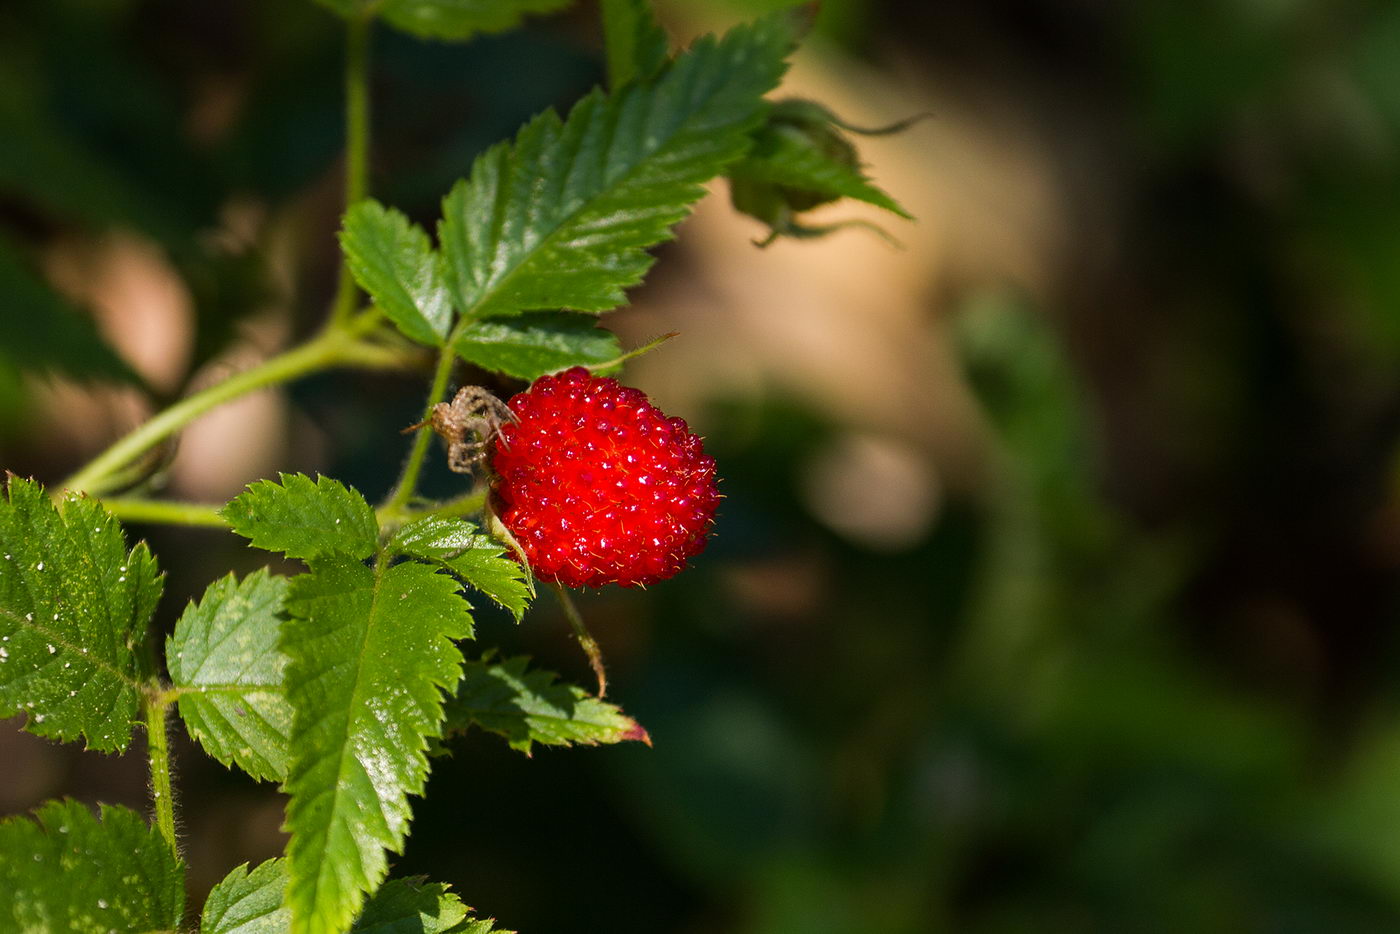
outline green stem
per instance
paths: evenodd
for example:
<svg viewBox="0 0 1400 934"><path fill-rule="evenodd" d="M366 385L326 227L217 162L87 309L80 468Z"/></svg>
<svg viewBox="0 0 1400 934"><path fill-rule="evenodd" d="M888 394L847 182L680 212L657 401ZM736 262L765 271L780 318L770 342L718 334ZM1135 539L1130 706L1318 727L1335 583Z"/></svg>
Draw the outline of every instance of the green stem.
<svg viewBox="0 0 1400 934"><path fill-rule="evenodd" d="M369 50L373 16L351 17L347 24L346 51L344 80L346 128L345 205L347 209L368 195L370 129L369 68ZM348 264L342 260L336 293L332 305L331 322L340 322L348 319L354 310L358 297L356 284Z"/></svg>
<svg viewBox="0 0 1400 934"><path fill-rule="evenodd" d="M373 311L355 317L358 293L349 267L343 261L329 324L318 337L171 406L129 433L68 479L55 492L70 488L98 494L121 486L115 476L136 459L189 422L210 409L246 393L287 381L311 372L344 363L353 363L370 367L399 366L403 361L402 352L357 341L378 322L379 314ZM346 207L364 198L368 189L369 125L369 54L372 14L352 18L347 25L345 76L347 145L345 199Z"/></svg>
<svg viewBox="0 0 1400 934"><path fill-rule="evenodd" d="M219 513L219 509L216 505L150 500L133 497L112 497L102 499L103 508L122 521L197 527L220 528L227 527L228 523Z"/></svg>
<svg viewBox="0 0 1400 934"><path fill-rule="evenodd" d="M310 341L183 399L134 429L61 484L56 492L66 489L97 494L113 489L115 475L162 441L205 412L244 394L286 382L309 373L343 364L355 364L370 367L389 367L401 365L404 360L399 352L360 342L357 336L377 319L377 313L370 312L342 327L328 329Z"/></svg>
<svg viewBox="0 0 1400 934"><path fill-rule="evenodd" d="M481 511L486 502L486 491L484 486L464 495L418 513L410 513L407 518L411 520L430 516L446 518L452 518L471 514Z"/></svg>
<svg viewBox="0 0 1400 934"><path fill-rule="evenodd" d="M171 774L167 721L169 701L163 696L145 698L145 706L148 752L155 819L159 831L178 861L179 855L175 826L175 802Z"/></svg>
<svg viewBox="0 0 1400 934"><path fill-rule="evenodd" d="M429 517L455 518L480 512L486 502L486 490L482 487L448 501L421 509L409 509L384 505L376 508L376 514L382 534L389 535L401 527L411 522Z"/></svg>
<svg viewBox="0 0 1400 934"><path fill-rule="evenodd" d="M137 497L106 497L102 499L102 506L117 518L126 522L132 522L204 528L229 528L229 523L220 513L219 505L145 499ZM418 510L392 510L381 506L376 512L380 526L387 534L407 523L432 516L447 518L469 515L480 511L484 506L486 495L485 488L480 488L448 501Z"/></svg>
<svg viewBox="0 0 1400 934"><path fill-rule="evenodd" d="M445 394L456 358L455 345L466 323L465 318L449 335L440 354L421 420L425 425L417 430L399 482L381 508L386 514L393 515L401 512L415 494L420 473L434 433L426 424L431 418L435 406Z"/></svg>
<svg viewBox="0 0 1400 934"><path fill-rule="evenodd" d="M583 649L592 668L598 683L598 697L602 698L606 693L607 679L600 646L586 627L582 617L567 590L561 584L555 584L554 589L563 610L574 632L575 636Z"/></svg>

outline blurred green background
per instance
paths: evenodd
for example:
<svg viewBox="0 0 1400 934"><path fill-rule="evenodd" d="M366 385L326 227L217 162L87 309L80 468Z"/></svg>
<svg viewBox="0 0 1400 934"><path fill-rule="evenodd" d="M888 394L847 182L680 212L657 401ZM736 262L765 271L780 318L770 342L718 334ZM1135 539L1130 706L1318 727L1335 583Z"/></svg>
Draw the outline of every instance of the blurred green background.
<svg viewBox="0 0 1400 934"><path fill-rule="evenodd" d="M473 734L437 764L396 873L426 873L520 932L851 934L1054 931L1359 932L1400 930L1400 666L1395 635L1400 527L1400 4L1357 0L988 0L978 3L829 0L790 78L789 92L820 97L857 124L932 113L906 135L861 143L873 176L921 219L887 225L904 250L851 230L822 241L752 248L761 230L712 196L662 256L634 306L608 319L631 344L673 328L683 337L636 364L628 377L705 432L727 494L712 547L688 573L646 592L599 592L581 601L612 662L612 697L649 728L656 746L512 753L493 737ZM295 0L9 0L0 7L0 466L54 483L157 404L315 328L334 288L342 132L337 20ZM423 221L475 155L546 105L566 106L602 77L596 11L587 4L518 32L449 46L382 31L375 40L373 192ZM213 502L278 469L323 471L380 498L393 480L425 380L340 372L219 412L189 432L160 479L171 495ZM203 892L235 863L279 852L280 798L178 742L183 827L194 889ZM146 806L142 756L103 758L36 740L9 723L0 734L0 810L17 814L57 794ZM164 623L218 574L264 560L228 534L140 526L168 573ZM544 600L521 627L489 618L481 637L588 681L555 608ZM678 41L776 4L669 0L659 10ZM430 480L446 496L456 481L441 468ZM871 216L838 204L824 218Z"/></svg>

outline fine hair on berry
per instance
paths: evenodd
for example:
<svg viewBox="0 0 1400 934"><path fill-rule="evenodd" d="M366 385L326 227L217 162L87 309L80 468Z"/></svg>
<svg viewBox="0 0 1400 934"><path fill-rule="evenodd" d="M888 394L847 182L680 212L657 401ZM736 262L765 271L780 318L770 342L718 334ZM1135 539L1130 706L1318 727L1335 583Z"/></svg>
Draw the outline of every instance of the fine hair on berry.
<svg viewBox="0 0 1400 934"><path fill-rule="evenodd" d="M640 391L579 367L541 378L507 403L517 419L501 426L491 453L495 509L539 578L572 587L644 586L672 577L704 548L719 499L713 459L703 452L702 442L682 418L668 418Z"/></svg>

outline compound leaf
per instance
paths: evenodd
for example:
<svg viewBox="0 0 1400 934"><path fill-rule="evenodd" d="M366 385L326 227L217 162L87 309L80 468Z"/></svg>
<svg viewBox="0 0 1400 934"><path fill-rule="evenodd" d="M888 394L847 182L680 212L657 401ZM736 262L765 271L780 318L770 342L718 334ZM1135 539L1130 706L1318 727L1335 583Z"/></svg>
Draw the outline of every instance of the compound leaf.
<svg viewBox="0 0 1400 934"><path fill-rule="evenodd" d="M137 814L123 807L101 806L99 821L86 806L73 801L47 802L36 811L34 820L19 816L0 822L0 930L20 932L70 932L74 934L107 934L111 932L174 932L180 924L184 906L184 869L160 835Z"/></svg>
<svg viewBox="0 0 1400 934"><path fill-rule="evenodd" d="M310 573L293 579L280 649L290 658L285 678L293 710L292 759L285 789L290 795L286 825L289 831L287 896L294 934L340 934L356 915L366 894L381 882L387 869L385 850L401 851L410 818L409 795L422 792L427 772L426 745L441 732L443 693L458 682L462 657L452 640L471 636L473 622L455 580L427 565L410 562L389 566L383 557L375 570L344 556L313 559Z"/></svg>
<svg viewBox="0 0 1400 934"><path fill-rule="evenodd" d="M463 39L476 34L500 32L518 26L525 16L551 13L567 7L572 0L384 0L380 12L384 19L399 29L425 38L448 39Z"/></svg>
<svg viewBox="0 0 1400 934"><path fill-rule="evenodd" d="M599 328L592 317L563 312L559 313L532 313L509 319L491 319L476 321L467 327L455 345L460 357L487 370L504 373L519 379L531 381L545 374L577 365L594 365L618 359L622 354L620 342L612 332Z"/></svg>
<svg viewBox="0 0 1400 934"><path fill-rule="evenodd" d="M630 84L609 95L596 90L577 104L564 122L551 110L529 122L512 143L500 143L476 160L469 179L459 182L444 201L439 237L457 307L470 318L513 315L532 310L608 311L625 301L624 290L638 282L653 260L644 250L671 237L670 228L684 218L707 182L743 154L764 106L761 96L774 87L785 68L783 60L792 43L792 28L776 15L733 30L721 39L703 38L650 82Z"/></svg>
<svg viewBox="0 0 1400 934"><path fill-rule="evenodd" d="M614 90L634 80L648 80L657 73L669 58L669 41L665 32L657 21L650 0L601 0L602 21L604 30L609 83Z"/></svg>
<svg viewBox="0 0 1400 934"><path fill-rule="evenodd" d="M88 748L104 751L125 750L138 710L138 666L134 648L143 638L163 585L154 559L143 542L128 552L119 524L95 500L69 495L60 515L39 483L10 476L7 497L0 497L0 717L24 711L29 717L25 728L36 735L67 741L85 740Z"/></svg>
<svg viewBox="0 0 1400 934"><path fill-rule="evenodd" d="M266 480L249 485L246 491L228 503L220 512L235 532L250 539L252 545L266 550L282 552L293 558L310 559L333 554L343 554L359 559L367 558L376 549L378 529L374 512L359 493L332 479L323 476L314 481L302 474L281 474L281 484Z"/></svg>
<svg viewBox="0 0 1400 934"><path fill-rule="evenodd" d="M508 934L497 930L491 921L470 918L468 908L443 885L426 883L417 878L392 880L386 883L371 897L351 930L355 934ZM246 864L236 868L211 891L204 908L200 934L286 934L290 925L290 913L281 903L286 883L285 859L272 859L249 872Z"/></svg>
<svg viewBox="0 0 1400 934"><path fill-rule="evenodd" d="M523 568L519 563L505 556L506 548L491 537L481 534L474 524L460 519L430 516L407 525L396 534L389 546L391 552L438 563L512 613L518 623L529 605L530 593Z"/></svg>
<svg viewBox="0 0 1400 934"><path fill-rule="evenodd" d="M235 765L262 781L286 779L292 711L285 697L283 680L286 659L277 648L288 581L261 569L240 582L231 575L211 584L198 604L191 603L178 621L173 635L167 640L166 659L172 681L179 692L179 710L191 735L213 756L226 765Z"/></svg>
<svg viewBox="0 0 1400 934"><path fill-rule="evenodd" d="M455 695L447 702L447 732L463 732L473 725L505 737L511 747L528 754L535 742L547 745L609 744L630 740L651 743L645 728L615 706L595 697L575 685L558 682L556 674L542 670L527 670L528 658L518 657L495 663L469 660Z"/></svg>
<svg viewBox="0 0 1400 934"><path fill-rule="evenodd" d="M441 261L425 232L397 210L385 207L371 199L354 204L346 213L340 239L347 262L357 281L406 337L431 346L441 346L451 327L453 311L443 280Z"/></svg>

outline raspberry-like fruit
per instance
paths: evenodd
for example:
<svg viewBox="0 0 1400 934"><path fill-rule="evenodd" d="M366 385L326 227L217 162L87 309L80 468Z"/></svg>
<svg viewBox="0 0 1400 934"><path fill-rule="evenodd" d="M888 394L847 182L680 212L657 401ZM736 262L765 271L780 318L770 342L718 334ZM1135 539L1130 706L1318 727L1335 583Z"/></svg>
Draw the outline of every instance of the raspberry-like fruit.
<svg viewBox="0 0 1400 934"><path fill-rule="evenodd" d="M517 540L537 577L570 586L646 585L672 577L704 548L719 499L713 459L703 453L702 443L681 418L666 418L641 391L577 368L541 378L507 403L518 420L500 426L491 456L496 511L505 526Z"/></svg>

